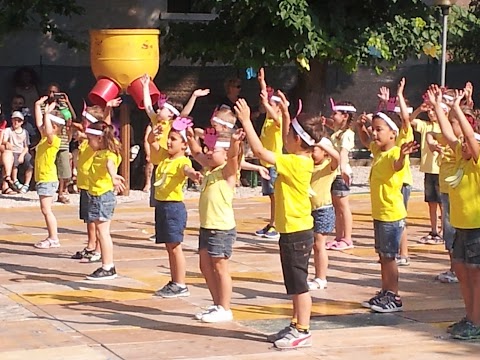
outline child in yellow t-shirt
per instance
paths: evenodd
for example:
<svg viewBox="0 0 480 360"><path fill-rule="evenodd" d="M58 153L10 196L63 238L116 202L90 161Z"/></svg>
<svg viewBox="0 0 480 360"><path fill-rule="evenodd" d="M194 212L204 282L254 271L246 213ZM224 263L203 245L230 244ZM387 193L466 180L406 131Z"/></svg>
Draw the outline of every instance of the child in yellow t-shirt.
<svg viewBox="0 0 480 360"><path fill-rule="evenodd" d="M41 134L41 139L36 148L35 165L35 174L36 188L40 201L40 207L46 223L48 234L47 238L35 244L35 248L45 249L59 247L60 243L58 237L57 220L51 209L53 197L56 193L59 184L55 162L56 156L60 146L60 139L58 135L61 131L62 126L65 126L65 121L61 112L54 110L56 103L54 102L46 104L47 96L44 96L35 102L35 115L36 125ZM42 107L44 107L44 112L42 115Z"/></svg>
<svg viewBox="0 0 480 360"><path fill-rule="evenodd" d="M165 243L169 258L171 279L163 288L157 291L155 295L167 298L190 296L190 294L185 282L186 270L186 262L182 247L183 238L187 220L187 212L184 202L183 188L187 177L196 182L200 180L201 174L194 170L190 159L185 156L187 145L186 129L192 127L191 119L177 117L168 135L167 146L167 155L157 166L154 185L155 189L155 223L156 243Z"/></svg>
<svg viewBox="0 0 480 360"><path fill-rule="evenodd" d="M113 260L113 245L110 233L110 226L116 203L116 199L114 190L121 191L125 189L125 179L117 174L118 167L121 161L121 144L115 139L113 127L103 122L97 122L89 126L85 131L90 147L95 153L93 157L89 171L88 181L88 197L89 195L87 222L94 222L101 248L102 258L102 266L86 277L88 280L107 280L116 278L117 275Z"/></svg>
<svg viewBox="0 0 480 360"><path fill-rule="evenodd" d="M480 164L479 160L480 152L479 138L461 110L460 103L465 95L463 91L456 90L452 109L454 117L458 120L464 139L459 139L456 135L443 111L441 106L442 94L438 86L432 86L427 93L430 101L434 107L442 133L450 147L455 150L455 157L457 161L457 170L454 175L446 179L449 185L450 209L450 221L456 232L452 250L452 265L460 283L461 293L466 307L466 316L459 321L449 326L448 331L455 339L466 340L480 339L480 219Z"/></svg>
<svg viewBox="0 0 480 360"><path fill-rule="evenodd" d="M358 123L358 127L360 138L363 144L370 149L373 156L372 166L370 174L370 192L372 213L374 224L375 249L380 257L382 280L382 288L377 294L369 300L362 303L363 306L377 312L384 313L402 311L403 307L401 298L398 294L398 267L396 261L396 257L399 251L400 241L405 224L406 212L401 191L404 177L403 171L405 164L405 157L417 149L415 142L408 142L401 145L401 147L396 146L396 140L399 130L394 121L386 113L379 112L372 117L372 134L371 138L365 126L366 116L360 116Z"/></svg>
<svg viewBox="0 0 480 360"><path fill-rule="evenodd" d="M233 317L230 306L232 291L232 281L228 267L228 260L232 256L233 244L236 238L236 226L233 208L233 198L236 185L244 135L241 129L232 134L217 134L214 129L207 129L205 136L205 154L195 139L193 129L188 129L188 142L192 155L206 170L202 181L199 208L200 222L199 243L200 268L213 299L213 305L209 306L206 310L195 315L196 319L209 323L231 321Z"/></svg>
<svg viewBox="0 0 480 360"><path fill-rule="evenodd" d="M344 250L353 248L352 234L353 220L349 202L350 188L353 174L349 161L349 154L355 146L355 134L351 128L352 122L356 112L356 109L352 103L347 101L336 103L336 105L331 98L332 113L331 120L326 119L325 124L333 129L334 133L331 136L331 140L335 148L340 154L340 162L337 171L337 175L332 185L332 194L333 204L335 211L335 228L336 236L334 241L327 243L327 249L332 250Z"/></svg>
<svg viewBox="0 0 480 360"><path fill-rule="evenodd" d="M261 130L260 140L264 148L276 154L282 154L283 145L282 136L282 116L279 104L281 100L278 94L274 94L274 90L270 88L270 94L267 90L267 85L265 79L264 69L260 68L258 75L258 79L260 87L260 97L261 103L266 113L266 117ZM280 235L275 227L275 205L274 186L277 176L277 174L275 166L264 161L260 160L261 165L267 168L269 173L269 179L262 178L262 195L270 197L270 218L268 224L263 228L255 232L255 236L264 237L270 239L278 239Z"/></svg>
<svg viewBox="0 0 480 360"><path fill-rule="evenodd" d="M323 138L318 145L314 146L312 156L315 164L311 182L312 194L311 198L312 210L312 214L314 221L314 255L315 277L308 282L309 290L323 289L327 288L327 282L326 275L328 267L328 255L326 247L326 236L333 231L335 224L335 213L332 202L331 187L336 176L339 159L339 155L328 138Z"/></svg>
<svg viewBox="0 0 480 360"><path fill-rule="evenodd" d="M314 242L313 227L313 221L309 196L310 183L314 166L312 155L314 145L318 143L322 135L323 126L320 118L303 113L298 115L290 123L290 116L288 112L288 103L283 93L278 92L281 99L282 119L282 138L287 154L279 154L265 149L257 135L250 119L250 109L244 99L239 99L235 106L235 111L244 128L250 145L255 155L260 159L276 167L278 175L275 185L275 219L276 227L280 234L279 244L282 267L287 294L292 295L293 309L293 315L291 324L277 333L267 337L268 341L273 342L277 348L294 348L311 346L312 341L309 329L312 302L307 281L308 273L308 264Z"/></svg>

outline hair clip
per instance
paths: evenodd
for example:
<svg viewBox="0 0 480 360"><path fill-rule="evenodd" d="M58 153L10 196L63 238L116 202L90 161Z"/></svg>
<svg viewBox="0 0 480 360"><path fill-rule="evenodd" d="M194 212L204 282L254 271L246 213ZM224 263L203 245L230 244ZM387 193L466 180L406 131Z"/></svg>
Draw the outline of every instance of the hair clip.
<svg viewBox="0 0 480 360"><path fill-rule="evenodd" d="M210 127L205 129L204 138L204 144L206 145L208 149L213 150L217 141L218 135L215 129Z"/></svg>
<svg viewBox="0 0 480 360"><path fill-rule="evenodd" d="M389 112L394 112L395 110L397 99L396 95L395 97L390 97L387 102L386 110Z"/></svg>
<svg viewBox="0 0 480 360"><path fill-rule="evenodd" d="M172 128L177 131L182 131L193 126L193 123L191 119L187 117L178 117L173 121L172 126Z"/></svg>
<svg viewBox="0 0 480 360"><path fill-rule="evenodd" d="M168 96L166 94L162 93L161 93L157 102L157 104L159 108L163 108L163 107L168 100Z"/></svg>

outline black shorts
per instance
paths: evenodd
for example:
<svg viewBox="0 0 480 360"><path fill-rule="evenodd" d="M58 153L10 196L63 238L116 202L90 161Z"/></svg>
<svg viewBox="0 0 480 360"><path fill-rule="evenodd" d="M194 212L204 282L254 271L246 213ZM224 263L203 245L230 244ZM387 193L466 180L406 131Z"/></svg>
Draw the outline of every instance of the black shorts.
<svg viewBox="0 0 480 360"><path fill-rule="evenodd" d="M424 201L430 203L441 203L439 184L439 175L437 174L433 174L425 173L424 182Z"/></svg>
<svg viewBox="0 0 480 360"><path fill-rule="evenodd" d="M90 196L87 190L81 189L80 190L79 211L79 216L80 220L82 220L86 223L88 223L88 214L89 200Z"/></svg>
<svg viewBox="0 0 480 360"><path fill-rule="evenodd" d="M309 230L290 233L281 233L279 242L282 270L287 294L292 295L300 294L310 291L307 282L309 261L314 242L314 238L313 229Z"/></svg>

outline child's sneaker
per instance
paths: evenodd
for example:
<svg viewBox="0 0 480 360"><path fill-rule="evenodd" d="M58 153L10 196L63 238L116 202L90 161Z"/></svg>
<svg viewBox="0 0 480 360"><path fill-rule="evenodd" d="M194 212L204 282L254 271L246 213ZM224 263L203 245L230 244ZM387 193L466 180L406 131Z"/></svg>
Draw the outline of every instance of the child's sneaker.
<svg viewBox="0 0 480 360"><path fill-rule="evenodd" d="M448 326L446 332L450 334L451 334L458 331L459 328L464 326L467 321L468 321L466 317L463 317L460 321L453 323L452 324Z"/></svg>
<svg viewBox="0 0 480 360"><path fill-rule="evenodd" d="M291 323L289 326L287 326L276 333L268 335L267 337L267 341L271 343L276 343L274 342L282 338L294 328L294 325L293 327Z"/></svg>
<svg viewBox="0 0 480 360"><path fill-rule="evenodd" d="M308 347L312 346L312 337L310 332L300 332L295 328L291 328L283 337L279 339L274 342L275 347L282 349L291 349L295 348Z"/></svg>
<svg viewBox="0 0 480 360"><path fill-rule="evenodd" d="M73 255L72 254L71 259L81 260L89 255L94 253L94 250L89 250L86 248L82 249L84 250L78 251Z"/></svg>
<svg viewBox="0 0 480 360"><path fill-rule="evenodd" d="M255 231L255 235L260 237L264 237L264 236L271 226L270 224L267 224L265 227L259 230Z"/></svg>
<svg viewBox="0 0 480 360"><path fill-rule="evenodd" d="M206 308L206 309L202 311L197 313L194 315L195 319L200 320L201 320L203 316L210 313L211 312L215 311L217 309L217 305L211 305Z"/></svg>
<svg viewBox="0 0 480 360"><path fill-rule="evenodd" d="M182 287L178 285L178 284L172 281L169 281L164 287L156 292L155 293L156 296L161 296L159 297L167 298L186 297L190 295L190 293L187 286Z"/></svg>
<svg viewBox="0 0 480 360"><path fill-rule="evenodd" d="M82 258L80 262L83 263L89 263L100 262L102 258L101 257L101 253L98 253L94 251L89 253L88 253Z"/></svg>
<svg viewBox="0 0 480 360"><path fill-rule="evenodd" d="M436 280L437 280L443 283L458 283L459 281L454 271L448 270L448 271L441 273L438 276L437 274Z"/></svg>
<svg viewBox="0 0 480 360"><path fill-rule="evenodd" d="M277 239L281 236L280 235L276 230L274 226L270 226L267 230L264 235L265 238L272 239Z"/></svg>
<svg viewBox="0 0 480 360"><path fill-rule="evenodd" d="M410 265L408 257L402 257L400 256L396 258L396 259L397 266L408 266Z"/></svg>
<svg viewBox="0 0 480 360"><path fill-rule="evenodd" d="M382 313L398 312L403 310L402 302L400 296L388 290L383 297L375 304L371 305L371 310Z"/></svg>
<svg viewBox="0 0 480 360"><path fill-rule="evenodd" d="M309 280L308 283L309 290L316 290L320 289L320 290L328 288L327 287L327 280L325 280L318 278L314 278L313 280Z"/></svg>
<svg viewBox="0 0 480 360"><path fill-rule="evenodd" d="M90 275L86 276L86 279L91 280L107 280L114 279L118 276L116 272L115 267L113 267L109 270L105 270L102 266L96 270Z"/></svg>
<svg viewBox="0 0 480 360"><path fill-rule="evenodd" d="M381 298L383 298L384 297L386 292L385 290L380 290L382 291L377 292L375 296L368 300L361 303L362 306L369 309L374 305L380 302Z"/></svg>
<svg viewBox="0 0 480 360"><path fill-rule="evenodd" d="M233 320L233 315L231 310L225 310L221 305L217 305L216 309L202 316L201 321L209 323L227 322Z"/></svg>
<svg viewBox="0 0 480 360"><path fill-rule="evenodd" d="M462 324L464 325L456 327L454 331L451 332L452 336L454 339L463 340L473 340L480 339L480 326L476 326L471 322L467 320Z"/></svg>

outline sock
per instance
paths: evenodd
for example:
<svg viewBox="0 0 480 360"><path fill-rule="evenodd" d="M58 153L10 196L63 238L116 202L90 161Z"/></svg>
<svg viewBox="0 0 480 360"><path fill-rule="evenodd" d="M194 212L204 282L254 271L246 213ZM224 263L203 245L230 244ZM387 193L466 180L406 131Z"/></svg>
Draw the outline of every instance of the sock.
<svg viewBox="0 0 480 360"><path fill-rule="evenodd" d="M297 323L296 326L295 326L298 331L304 333L308 333L309 331L309 325L306 326L302 325L301 325Z"/></svg>
<svg viewBox="0 0 480 360"><path fill-rule="evenodd" d="M114 266L114 264L104 264L103 266L102 264L102 268L107 271L111 270Z"/></svg>
<svg viewBox="0 0 480 360"><path fill-rule="evenodd" d="M291 321L290 326L292 327L296 327L297 323L297 318L292 318Z"/></svg>
<svg viewBox="0 0 480 360"><path fill-rule="evenodd" d="M174 282L177 286L183 289L184 288L186 288L186 286L187 285L183 284L177 282Z"/></svg>

